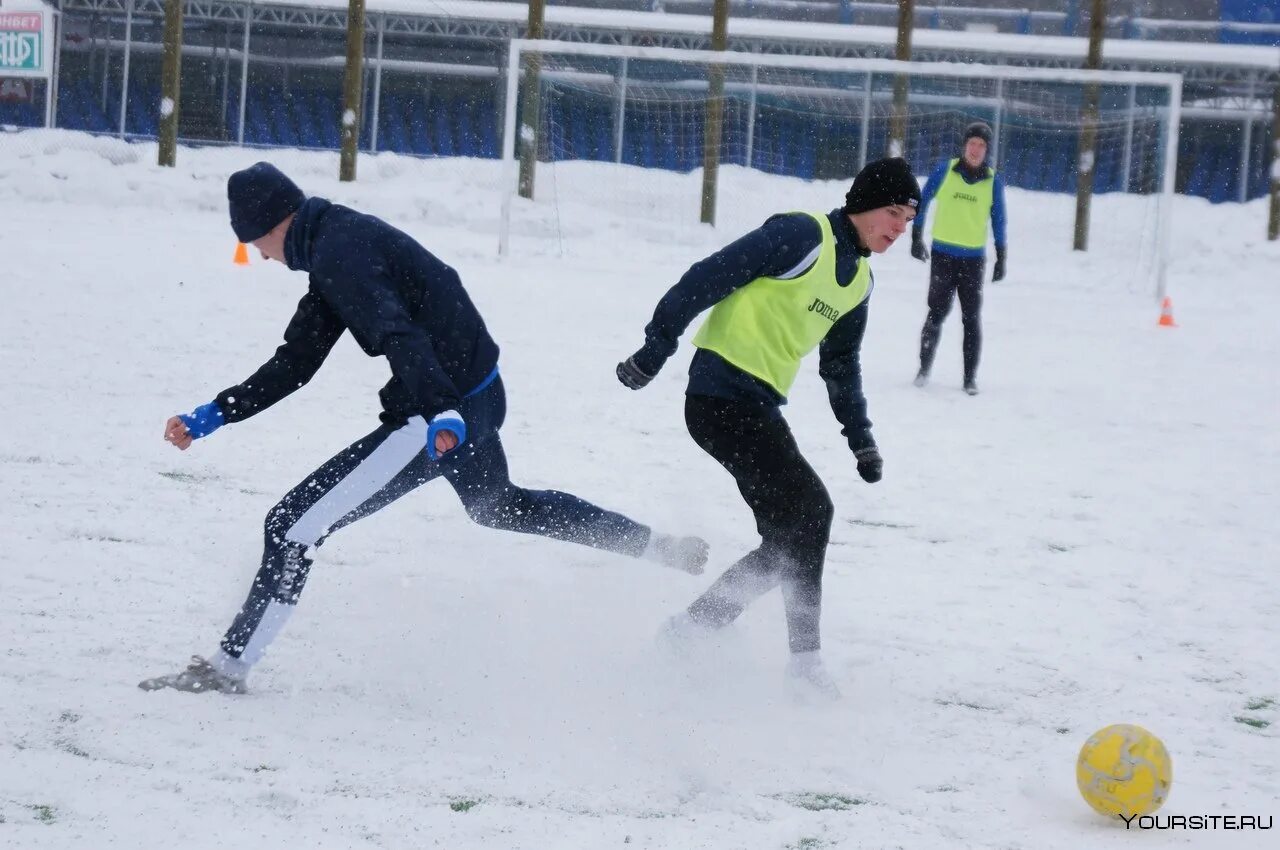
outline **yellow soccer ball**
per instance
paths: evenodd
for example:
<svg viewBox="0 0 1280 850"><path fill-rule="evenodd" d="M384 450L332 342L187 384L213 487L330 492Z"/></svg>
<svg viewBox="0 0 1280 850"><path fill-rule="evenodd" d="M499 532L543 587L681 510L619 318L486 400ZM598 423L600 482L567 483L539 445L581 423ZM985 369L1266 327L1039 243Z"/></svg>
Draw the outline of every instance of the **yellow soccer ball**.
<svg viewBox="0 0 1280 850"><path fill-rule="evenodd" d="M1078 788L1085 800L1093 809L1105 815L1131 817L1152 814L1162 806L1170 789L1172 774L1171 759L1163 743L1147 730L1135 725L1117 724L1101 729L1087 740L1079 753L1076 772Z"/></svg>

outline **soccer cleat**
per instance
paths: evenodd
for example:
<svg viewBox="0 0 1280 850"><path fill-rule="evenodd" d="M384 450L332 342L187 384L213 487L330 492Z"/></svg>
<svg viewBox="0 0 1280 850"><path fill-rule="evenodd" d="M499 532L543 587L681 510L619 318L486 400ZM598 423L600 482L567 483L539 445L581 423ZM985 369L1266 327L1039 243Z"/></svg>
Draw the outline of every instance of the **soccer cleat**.
<svg viewBox="0 0 1280 850"><path fill-rule="evenodd" d="M213 691L228 694L243 694L247 692L244 680L231 677L219 672L203 657L193 656L190 665L182 672L157 677L141 681L138 686L146 692L168 688L189 693L200 693Z"/></svg>
<svg viewBox="0 0 1280 850"><path fill-rule="evenodd" d="M924 387L928 381L928 373L922 370L916 374L916 376L913 381L914 386L919 387Z"/></svg>
<svg viewBox="0 0 1280 850"><path fill-rule="evenodd" d="M702 573L709 556L709 544L703 539L693 536L683 537L654 533L650 542L654 560L663 565L697 576Z"/></svg>
<svg viewBox="0 0 1280 850"><path fill-rule="evenodd" d="M823 701L832 702L840 699L843 695L816 652L794 653L788 662L786 673L789 685L796 698L805 701Z"/></svg>
<svg viewBox="0 0 1280 850"><path fill-rule="evenodd" d="M971 396L975 396L980 393L976 383L973 379L970 379L965 381L963 386L964 392Z"/></svg>

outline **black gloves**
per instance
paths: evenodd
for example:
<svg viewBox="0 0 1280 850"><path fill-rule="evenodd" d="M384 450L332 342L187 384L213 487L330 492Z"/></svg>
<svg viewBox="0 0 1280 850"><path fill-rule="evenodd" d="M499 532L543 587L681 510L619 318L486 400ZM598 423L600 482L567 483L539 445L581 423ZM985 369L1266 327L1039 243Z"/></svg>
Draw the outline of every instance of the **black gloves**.
<svg viewBox="0 0 1280 850"><path fill-rule="evenodd" d="M923 262L929 260L929 253L924 244L922 230L918 229L913 229L912 234L912 242L910 252L912 257Z"/></svg>
<svg viewBox="0 0 1280 850"><path fill-rule="evenodd" d="M881 480L883 468L883 460L876 446L861 449L855 452L858 473L866 483L875 483Z"/></svg>
<svg viewBox="0 0 1280 850"><path fill-rule="evenodd" d="M1005 277L1006 265L1006 247L996 247L996 261L993 269L992 282L999 282Z"/></svg>
<svg viewBox="0 0 1280 850"><path fill-rule="evenodd" d="M629 389L636 390L642 389L653 379L654 375L646 373L642 368L638 366L634 355L626 360L618 364L616 368L616 374L620 382Z"/></svg>

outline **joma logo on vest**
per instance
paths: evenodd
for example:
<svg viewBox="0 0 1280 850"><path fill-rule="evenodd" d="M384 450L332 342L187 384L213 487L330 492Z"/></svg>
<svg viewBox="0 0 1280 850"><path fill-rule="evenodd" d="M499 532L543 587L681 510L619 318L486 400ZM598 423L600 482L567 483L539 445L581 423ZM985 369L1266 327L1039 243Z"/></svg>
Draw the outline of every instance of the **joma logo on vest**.
<svg viewBox="0 0 1280 850"><path fill-rule="evenodd" d="M808 312L815 312L826 318L833 323L840 317L840 311L827 304L820 299L816 298L808 308Z"/></svg>
<svg viewBox="0 0 1280 850"><path fill-rule="evenodd" d="M958 191L953 194L953 199L966 201L975 203L979 200L976 196L963 192Z"/></svg>

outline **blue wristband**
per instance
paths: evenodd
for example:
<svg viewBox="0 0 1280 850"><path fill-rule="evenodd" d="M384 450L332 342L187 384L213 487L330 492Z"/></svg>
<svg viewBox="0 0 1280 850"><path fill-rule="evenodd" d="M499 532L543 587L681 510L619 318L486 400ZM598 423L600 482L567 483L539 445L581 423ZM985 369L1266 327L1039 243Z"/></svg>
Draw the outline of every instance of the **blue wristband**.
<svg viewBox="0 0 1280 850"><path fill-rule="evenodd" d="M190 436L195 440L209 435L225 424L225 416L216 402L211 402L196 408L191 414L180 414L179 417L186 427Z"/></svg>
<svg viewBox="0 0 1280 850"><path fill-rule="evenodd" d="M450 410L438 414L430 420L426 441L426 447L429 457L433 461L440 460L435 448L435 437L439 431L450 431L456 435L458 447L466 442L466 425L458 411Z"/></svg>

